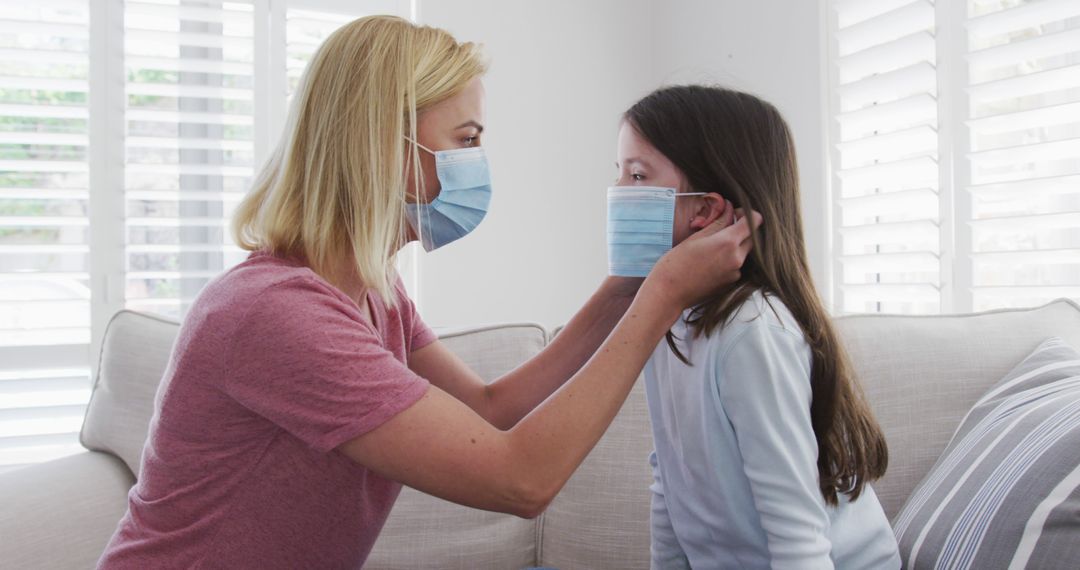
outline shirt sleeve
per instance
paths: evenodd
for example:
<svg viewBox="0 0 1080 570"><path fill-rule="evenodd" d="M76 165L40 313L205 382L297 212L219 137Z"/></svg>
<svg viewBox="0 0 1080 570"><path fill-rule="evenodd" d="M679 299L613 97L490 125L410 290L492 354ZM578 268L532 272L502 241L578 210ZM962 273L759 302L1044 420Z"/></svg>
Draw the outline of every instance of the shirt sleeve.
<svg viewBox="0 0 1080 570"><path fill-rule="evenodd" d="M408 343L408 351L411 352L427 346L438 339L437 334L422 320L413 301L409 296L400 275L395 286L398 302L404 323L407 327Z"/></svg>
<svg viewBox="0 0 1080 570"><path fill-rule="evenodd" d="M239 323L228 354L224 391L243 406L274 423L317 450L326 452L379 426L417 401L426 393L428 382L413 372L385 348L377 332L362 316L357 305L348 302L326 285L309 278L295 278L271 287L262 293Z"/></svg>
<svg viewBox="0 0 1080 570"><path fill-rule="evenodd" d="M650 532L651 540L651 570L690 570L689 561L677 539L668 513L664 491L662 477L655 451L649 455L649 460L653 473L653 482L650 486L651 496Z"/></svg>
<svg viewBox="0 0 1080 570"><path fill-rule="evenodd" d="M771 564L773 569L832 569L831 546L828 536L830 521L818 484L817 445L810 419L811 396L809 350L802 338L793 332L757 319L748 325L720 356L718 386L721 405L732 423L756 508L766 535Z"/></svg>

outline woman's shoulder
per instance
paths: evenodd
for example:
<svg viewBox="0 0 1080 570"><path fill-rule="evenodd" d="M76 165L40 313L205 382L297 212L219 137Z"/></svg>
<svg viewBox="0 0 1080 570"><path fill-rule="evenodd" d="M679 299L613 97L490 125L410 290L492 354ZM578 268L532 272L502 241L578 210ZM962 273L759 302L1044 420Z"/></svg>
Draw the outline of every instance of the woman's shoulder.
<svg viewBox="0 0 1080 570"><path fill-rule="evenodd" d="M332 304L345 303L347 298L306 266L289 259L262 252L255 252L249 258L220 275L205 287L193 310L198 308L218 314L229 314L238 319L249 313L260 313L287 317L299 312L311 312L314 308L313 303L305 302L320 299Z"/></svg>

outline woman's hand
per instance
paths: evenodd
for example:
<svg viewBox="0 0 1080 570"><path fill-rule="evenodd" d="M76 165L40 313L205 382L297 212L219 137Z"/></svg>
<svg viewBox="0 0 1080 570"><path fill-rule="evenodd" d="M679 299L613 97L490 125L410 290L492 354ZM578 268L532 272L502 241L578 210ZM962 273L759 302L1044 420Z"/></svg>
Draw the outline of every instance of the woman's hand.
<svg viewBox="0 0 1080 570"><path fill-rule="evenodd" d="M761 214L752 211L748 216L740 215L736 222L736 210L729 201L725 201L725 210L717 220L689 237L662 257L646 279L642 287L680 310L695 305L717 290L738 280L743 263L751 248L751 222L755 230L762 222Z"/></svg>

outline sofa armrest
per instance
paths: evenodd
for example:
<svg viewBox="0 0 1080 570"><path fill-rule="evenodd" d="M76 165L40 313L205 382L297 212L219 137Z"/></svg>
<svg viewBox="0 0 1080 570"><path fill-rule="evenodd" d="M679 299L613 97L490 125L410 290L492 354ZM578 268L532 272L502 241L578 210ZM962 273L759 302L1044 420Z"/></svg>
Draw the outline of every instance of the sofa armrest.
<svg viewBox="0 0 1080 570"><path fill-rule="evenodd" d="M0 565L10 568L93 568L126 510L128 489L134 484L134 476L118 458L102 452L87 451L75 455L0 474L0 550Z"/></svg>

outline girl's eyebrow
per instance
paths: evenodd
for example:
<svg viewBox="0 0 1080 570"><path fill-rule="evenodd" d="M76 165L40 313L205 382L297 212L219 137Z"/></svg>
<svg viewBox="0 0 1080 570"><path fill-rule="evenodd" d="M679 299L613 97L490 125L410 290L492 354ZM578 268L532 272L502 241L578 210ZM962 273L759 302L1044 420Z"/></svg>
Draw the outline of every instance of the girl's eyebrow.
<svg viewBox="0 0 1080 570"><path fill-rule="evenodd" d="M632 157L625 160L627 165L636 164L640 165L647 168L649 165L647 162L640 158L636 157ZM615 163L616 168L620 168L620 163L616 160Z"/></svg>

